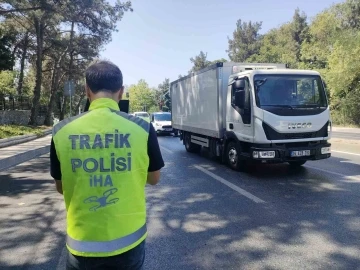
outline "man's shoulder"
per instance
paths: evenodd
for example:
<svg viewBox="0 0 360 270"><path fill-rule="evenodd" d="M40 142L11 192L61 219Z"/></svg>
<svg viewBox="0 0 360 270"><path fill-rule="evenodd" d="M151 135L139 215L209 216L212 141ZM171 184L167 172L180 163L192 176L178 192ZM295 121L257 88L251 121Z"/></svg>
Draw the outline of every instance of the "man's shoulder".
<svg viewBox="0 0 360 270"><path fill-rule="evenodd" d="M150 129L150 125L152 124L143 119L139 117L134 116L121 111L115 110L111 111L120 117L129 121L136 124L143 129L148 133L149 133Z"/></svg>
<svg viewBox="0 0 360 270"><path fill-rule="evenodd" d="M67 118L59 122L55 125L54 126L52 130L52 135L54 136L62 129L69 124L74 122L75 121L79 121L81 118L82 117L90 112L91 111L87 111L75 116Z"/></svg>

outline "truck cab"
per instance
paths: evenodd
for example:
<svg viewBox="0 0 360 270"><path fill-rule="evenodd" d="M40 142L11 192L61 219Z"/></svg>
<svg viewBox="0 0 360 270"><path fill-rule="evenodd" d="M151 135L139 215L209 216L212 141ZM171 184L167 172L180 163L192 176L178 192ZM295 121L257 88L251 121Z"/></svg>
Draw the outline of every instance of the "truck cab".
<svg viewBox="0 0 360 270"><path fill-rule="evenodd" d="M234 74L229 77L227 97L226 128L226 136L228 140L232 139L237 143L226 149L231 166L239 166L236 161L238 154L245 155L247 159L264 162L287 162L291 165L302 165L308 160L316 160L330 157L330 144L326 141L330 139L331 131L330 111L323 82L319 73L315 71L302 70L278 69L276 70L255 70Z"/></svg>

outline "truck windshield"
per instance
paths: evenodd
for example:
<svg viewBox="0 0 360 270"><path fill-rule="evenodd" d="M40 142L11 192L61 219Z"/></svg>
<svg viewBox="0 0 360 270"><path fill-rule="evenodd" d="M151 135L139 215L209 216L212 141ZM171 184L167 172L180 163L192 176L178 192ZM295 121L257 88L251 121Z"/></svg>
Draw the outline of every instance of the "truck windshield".
<svg viewBox="0 0 360 270"><path fill-rule="evenodd" d="M257 107L264 107L269 106L273 107L296 108L312 108L327 107L327 102L323 85L320 76L312 75L280 75L255 75L254 79Z"/></svg>
<svg viewBox="0 0 360 270"><path fill-rule="evenodd" d="M165 114L155 114L154 117L155 121L171 121L171 114L167 114L169 113Z"/></svg>

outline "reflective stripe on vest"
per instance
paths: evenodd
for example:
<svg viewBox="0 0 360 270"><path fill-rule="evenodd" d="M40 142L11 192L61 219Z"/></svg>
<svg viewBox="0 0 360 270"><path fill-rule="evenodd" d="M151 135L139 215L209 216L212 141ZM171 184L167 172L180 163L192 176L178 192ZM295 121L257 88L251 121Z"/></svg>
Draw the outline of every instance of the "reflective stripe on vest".
<svg viewBox="0 0 360 270"><path fill-rule="evenodd" d="M135 243L143 237L147 231L146 224L138 230L131 234L114 240L102 242L80 241L73 239L67 234L67 245L72 249L79 252L112 252L117 250L122 249Z"/></svg>
<svg viewBox="0 0 360 270"><path fill-rule="evenodd" d="M120 116L130 121L135 123L145 130L148 134L149 132L149 127L150 123L138 117L132 116L120 111L115 110L111 109L110 110L114 113L115 113Z"/></svg>

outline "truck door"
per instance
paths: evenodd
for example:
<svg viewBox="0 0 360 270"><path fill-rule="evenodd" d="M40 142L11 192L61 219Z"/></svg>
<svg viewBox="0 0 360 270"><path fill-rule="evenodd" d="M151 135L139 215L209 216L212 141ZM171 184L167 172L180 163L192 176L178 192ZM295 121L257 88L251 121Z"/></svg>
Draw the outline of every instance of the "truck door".
<svg viewBox="0 0 360 270"><path fill-rule="evenodd" d="M227 101L227 131L235 133L238 139L242 141L253 142L253 134L252 121L253 121L251 104L250 89L250 83L249 78L245 76L246 77L240 77L233 81L232 85L229 85Z"/></svg>

